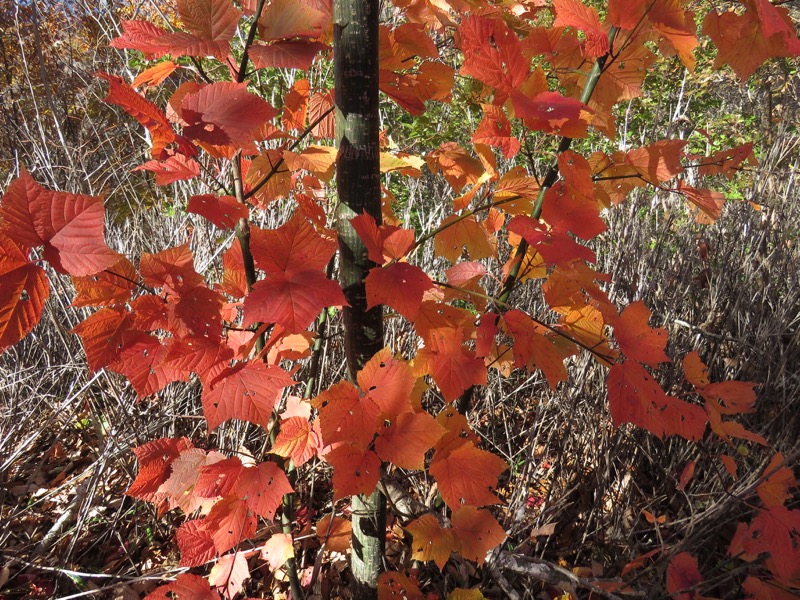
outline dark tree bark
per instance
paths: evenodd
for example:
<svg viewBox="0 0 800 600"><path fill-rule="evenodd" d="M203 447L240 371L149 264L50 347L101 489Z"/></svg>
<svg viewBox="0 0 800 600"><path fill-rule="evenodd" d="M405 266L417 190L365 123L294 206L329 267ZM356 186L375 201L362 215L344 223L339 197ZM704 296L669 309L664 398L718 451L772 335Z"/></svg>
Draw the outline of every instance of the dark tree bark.
<svg viewBox="0 0 800 600"><path fill-rule="evenodd" d="M340 280L350 307L344 309L346 355L349 374L352 379L365 363L383 347L383 313L381 305L367 311L364 278L374 265L368 258L368 251L348 221L365 211L381 224L381 212L378 92L379 0L334 0L334 47L337 139L339 144L337 163L337 186L339 197L337 216L340 256ZM385 497L378 490L370 496L352 498L353 526L351 568L354 579L353 596L356 600L377 598L377 577L381 571L385 543Z"/></svg>

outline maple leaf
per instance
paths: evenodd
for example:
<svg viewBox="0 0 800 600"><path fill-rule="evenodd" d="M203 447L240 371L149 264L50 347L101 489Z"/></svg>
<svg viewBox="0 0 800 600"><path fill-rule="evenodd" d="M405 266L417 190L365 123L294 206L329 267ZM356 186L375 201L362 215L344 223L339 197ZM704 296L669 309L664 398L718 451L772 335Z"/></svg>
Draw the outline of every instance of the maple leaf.
<svg viewBox="0 0 800 600"><path fill-rule="evenodd" d="M462 20L458 30L459 36L459 45L464 55L464 61L459 72L463 75L469 75L493 87L507 95L522 85L529 72L530 60L525 58L519 39L516 35L502 20L470 15ZM494 42L490 44L485 43L490 39Z"/></svg>
<svg viewBox="0 0 800 600"><path fill-rule="evenodd" d="M609 0L606 21L612 25L621 29L630 30L635 28L641 21L648 9L650 5L642 3L637 0Z"/></svg>
<svg viewBox="0 0 800 600"><path fill-rule="evenodd" d="M770 554L764 563L779 583L795 587L800 578L800 510L791 510L784 506L773 506L766 509L760 509L751 524L739 523L728 551L729 556L739 556L744 560L753 561L763 552Z"/></svg>
<svg viewBox="0 0 800 600"><path fill-rule="evenodd" d="M455 536L453 529L443 528L439 523L434 514L427 513L405 526L406 531L412 536L412 559L425 562L432 561L442 570L449 559L452 551L458 551L460 544L460 538Z"/></svg>
<svg viewBox="0 0 800 600"><path fill-rule="evenodd" d="M227 43L234 35L239 22L242 16L242 12L235 8L229 0L177 0L178 13L185 27L194 35L206 41L220 44L221 56L225 56L227 52Z"/></svg>
<svg viewBox="0 0 800 600"><path fill-rule="evenodd" d="M294 557L293 539L291 534L279 533L275 533L266 541L259 556L268 563L271 572L275 572L289 560Z"/></svg>
<svg viewBox="0 0 800 600"><path fill-rule="evenodd" d="M436 480L443 499L454 511L463 505L479 506L499 503L499 499L492 493L499 475L508 468L507 464L496 455L478 448L471 442L467 442L447 453L437 450L431 462L429 470Z"/></svg>
<svg viewBox="0 0 800 600"><path fill-rule="evenodd" d="M618 427L626 421L649 431L660 438L672 435L678 435L690 440L698 440L702 438L708 418L706 412L700 407L667 395L645 369L632 360L612 365L608 375L608 390L609 404L614 425Z"/></svg>
<svg viewBox="0 0 800 600"><path fill-rule="evenodd" d="M529 97L518 90L510 92L515 116L522 119L525 125L532 130L565 137L576 138L586 137L590 116L590 108L578 100L566 97L557 92L542 92L533 97Z"/></svg>
<svg viewBox="0 0 800 600"><path fill-rule="evenodd" d="M694 71L696 64L693 52L698 45L694 15L692 11L684 10L681 3L670 0L659 0L654 2L647 15L655 31L659 33L676 52L683 63L689 71Z"/></svg>
<svg viewBox="0 0 800 600"><path fill-rule="evenodd" d="M116 263L121 256L106 246L104 235L104 208L102 198L47 190L38 184L25 169L21 169L20 174L7 188L0 202L0 218L3 232L18 244L32 249L44 245L43 256L57 272L78 276L92 275Z"/></svg>
<svg viewBox="0 0 800 600"><path fill-rule="evenodd" d="M389 225L378 226L372 216L365 212L349 220L353 227L367 248L369 259L379 265L392 260L403 258L414 245L415 237L415 231Z"/></svg>
<svg viewBox="0 0 800 600"><path fill-rule="evenodd" d="M374 491L381 474L381 460L373 451L365 451L362 447L349 444L341 444L326 454L325 458L334 468L333 480L334 494L334 501L346 496L359 494L368 495Z"/></svg>
<svg viewBox="0 0 800 600"><path fill-rule="evenodd" d="M412 410L412 392L416 382L411 365L406 361L393 357L389 349L384 348L373 356L357 374L357 383L366 396L378 407L379 414L382 418L391 420L401 414Z"/></svg>
<svg viewBox="0 0 800 600"><path fill-rule="evenodd" d="M537 324L527 315L521 311L514 309L503 314L503 320L514 339L514 350L515 366L526 368L530 373L540 368L545 375L551 389L555 389L558 383L567 379L567 372L563 362L567 356L572 353L569 349L560 348L557 342L546 328Z"/></svg>
<svg viewBox="0 0 800 600"><path fill-rule="evenodd" d="M698 567L697 559L686 552L681 552L672 557L667 568L667 577L666 581L667 589L671 595L679 600L687 600L702 599L692 590L704 581ZM682 593L677 593L682 590L689 590Z"/></svg>
<svg viewBox="0 0 800 600"><path fill-rule="evenodd" d="M157 87L173 73L182 67L172 61L162 61L151 67L144 70L137 75L132 82L131 87L136 88L143 86L147 89L151 87Z"/></svg>
<svg viewBox="0 0 800 600"><path fill-rule="evenodd" d="M280 40L267 45L255 44L249 48L248 52L256 68L276 68L308 70L318 54L329 49L328 45L317 41L301 40Z"/></svg>
<svg viewBox="0 0 800 600"><path fill-rule="evenodd" d="M160 586L146 596L144 600L220 600L220 595L209 587L209 581L205 578L201 576L187 573L182 573L172 582L168 584Z"/></svg>
<svg viewBox="0 0 800 600"><path fill-rule="evenodd" d="M250 578L250 574L245 552L235 552L221 557L210 571L208 578L208 582L211 586L216 587L218 592L226 599L231 600L244 589L244 581Z"/></svg>
<svg viewBox="0 0 800 600"><path fill-rule="evenodd" d="M349 549L352 532L352 524L349 520L331 515L326 515L317 522L316 528L317 536L321 543L325 545L325 550L338 552L344 554Z"/></svg>
<svg viewBox="0 0 800 600"><path fill-rule="evenodd" d="M166 249L156 254L142 253L139 268L144 283L149 286L162 289L169 294L179 295L183 292L197 287L204 284L204 278L196 272L194 268L192 254L188 244Z"/></svg>
<svg viewBox="0 0 800 600"><path fill-rule="evenodd" d="M177 181L188 180L200 175L200 165L193 159L180 154L169 157L164 161L156 160L149 161L133 169L133 171L150 171L155 173L155 177L156 185L165 186Z"/></svg>
<svg viewBox="0 0 800 600"><path fill-rule="evenodd" d="M414 320L417 314L425 292L432 289L434 285L429 276L419 267L402 262L398 262L382 267L376 267L371 269L365 280L368 309L381 305L389 306L410 321Z"/></svg>
<svg viewBox="0 0 800 600"><path fill-rule="evenodd" d="M398 598L403 598L403 600L426 600L415 581L408 576L400 572L394 571L386 571L379 575L377 581L377 600L394 600Z"/></svg>
<svg viewBox="0 0 800 600"><path fill-rule="evenodd" d="M510 121L501 107L490 104L481 104L484 116L471 138L473 143L484 144L500 148L506 158L511 159L520 151L521 144L517 138L513 136Z"/></svg>
<svg viewBox="0 0 800 600"><path fill-rule="evenodd" d="M150 132L152 140L151 156L157 160L163 160L175 152L191 157L197 155L197 149L188 139L175 133L165 115L157 106L140 95L120 78L106 73L99 72L95 75L109 82L109 91L104 100L109 103L119 105Z"/></svg>
<svg viewBox="0 0 800 600"><path fill-rule="evenodd" d="M320 424L324 445L330 445L337 442L351 442L366 447L370 442L378 429L378 422L379 408L371 397L361 397L357 388L347 381L341 381L326 390L312 400L312 405L319 410Z"/></svg>
<svg viewBox="0 0 800 600"><path fill-rule="evenodd" d="M423 470L425 453L435 445L445 432L442 426L431 416L427 413L405 413L398 416L386 430L382 432L375 441L375 451L382 460L393 464L401 468Z"/></svg>
<svg viewBox="0 0 800 600"><path fill-rule="evenodd" d="M488 510L477 508L473 506L462 506L453 512L451 520L455 537L460 540L460 547L459 552L465 559L475 561L480 565L484 562L488 553L502 543L507 536L504 530Z"/></svg>
<svg viewBox="0 0 800 600"><path fill-rule="evenodd" d="M632 358L655 368L661 362L671 362L669 358L664 352L667 341L667 330L662 328L651 328L648 323L652 313L641 300L630 304L625 308L620 317L614 324L614 333L621 350L628 358Z"/></svg>
<svg viewBox="0 0 800 600"><path fill-rule="evenodd" d="M780 466L785 464L785 460L783 454L779 452L773 456L768 465L764 470L761 477L766 479L757 487L757 492L760 498L766 507L778 506L782 505L793 496L789 490L796 488L798 484L793 471L789 466Z"/></svg>
<svg viewBox="0 0 800 600"><path fill-rule="evenodd" d="M459 191L466 185L475 184L483 173L484 169L479 160L468 154L466 150L454 142L446 142L425 156L425 160L428 167L433 173L441 172L447 181L455 191Z"/></svg>
<svg viewBox="0 0 800 600"><path fill-rule="evenodd" d="M279 432L272 447L271 451L276 454L291 459L296 467L300 467L313 457L322 446L322 441L318 433L306 417L293 416L287 419L282 420Z"/></svg>
<svg viewBox="0 0 800 600"><path fill-rule="evenodd" d="M742 585L742 589L748 593L748 598L755 600L796 600L797 596L796 592L780 586L772 579L766 580L751 576L747 576Z"/></svg>
<svg viewBox="0 0 800 600"><path fill-rule="evenodd" d="M607 226L600 216L600 208L592 195L586 196L575 193L575 188L569 186L563 182L558 182L548 190L545 194L541 218L557 232L562 233L571 233L585 240L590 240L606 230Z"/></svg>
<svg viewBox="0 0 800 600"><path fill-rule="evenodd" d="M182 452L188 450L193 447L190 441L186 438L160 438L132 449L139 463L139 470L136 478L125 493L129 496L151 502L160 502L158 491L160 487L170 477L170 469L172 462L178 458Z"/></svg>
<svg viewBox="0 0 800 600"><path fill-rule="evenodd" d="M261 124L272 119L278 112L261 98L247 91L245 83L220 82L202 86L197 92L186 94L181 101L180 114L186 124L183 129L184 134L189 138L217 146L252 147L254 140L254 132Z"/></svg>
<svg viewBox="0 0 800 600"><path fill-rule="evenodd" d="M631 167L646 181L654 185L668 181L684 171L681 161L681 151L688 141L676 139L674 140L661 140L648 146L629 151L624 157L624 164Z"/></svg>
<svg viewBox="0 0 800 600"><path fill-rule="evenodd" d="M280 396L281 389L290 386L295 383L285 371L277 367L267 365L260 361L256 360L225 369L210 385L204 386L202 398L204 414L211 431L228 419L239 419L267 427L275 405Z"/></svg>
<svg viewBox="0 0 800 600"><path fill-rule="evenodd" d="M139 277L138 273L130 261L120 254L118 261L106 269L94 275L81 277L73 277L72 281L76 291L76 295L71 306L78 307L93 306L97 307L110 306L118 304L123 304L130 299L132 291L136 288Z"/></svg>
<svg viewBox="0 0 800 600"><path fill-rule="evenodd" d="M146 338L147 334L135 328L132 314L123 308L104 308L91 315L72 329L71 332L81 337L90 371L94 372L114 362L124 351L142 339Z"/></svg>
<svg viewBox="0 0 800 600"><path fill-rule="evenodd" d="M446 402L450 402L459 397L461 393L473 385L485 385L487 381L487 371L483 360L475 357L475 352L463 346L465 332L460 328L439 328L428 332L426 339L426 347L418 351L415 363L419 371L431 375L439 388Z"/></svg>
<svg viewBox="0 0 800 600"><path fill-rule="evenodd" d="M324 10L320 10L309 3L290 0L274 0L263 10L258 23L259 36L262 40L269 41L283 40L292 38L315 39L321 36L331 19L330 5ZM325 5L320 3L320 7Z"/></svg>
<svg viewBox="0 0 800 600"><path fill-rule="evenodd" d="M608 36L603 30L595 9L587 6L578 0L554 0L553 5L556 17L553 27L559 27L570 26L582 30L586 35L585 49L588 57L595 58L606 54L609 50Z"/></svg>
<svg viewBox="0 0 800 600"><path fill-rule="evenodd" d="M591 249L576 242L565 233L554 230L547 230L545 226L526 215L517 215L508 223L508 231L521 235L531 247L539 253L549 265L558 265L580 259L590 263L596 262L596 255Z"/></svg>
<svg viewBox="0 0 800 600"><path fill-rule="evenodd" d="M165 359L169 351L169 347L163 344L156 336L144 335L120 352L115 361L108 366L109 370L125 375L130 382L140 399L151 395L161 390L171 382L180 381L188 381L187 374L176 369L165 363Z"/></svg>
<svg viewBox="0 0 800 600"><path fill-rule="evenodd" d="M800 43L795 32L795 26L787 8L772 5L768 0L743 0L746 10L742 15L729 10L721 15L712 9L703 20L703 33L710 36L719 51L712 68L717 69L726 64L731 66L741 81L746 81L768 58L795 56L800 55ZM747 48L747 52L740 52L743 47Z"/></svg>
<svg viewBox="0 0 800 600"><path fill-rule="evenodd" d="M494 255L496 251L493 240L485 227L472 215L467 216L451 215L442 220L439 232L435 235L435 252L437 256L441 256L454 263L460 258L465 250L471 260L480 260Z"/></svg>
<svg viewBox="0 0 800 600"><path fill-rule="evenodd" d="M250 537L255 533L257 526L257 519L244 500L235 495L226 497L215 503L208 515L204 519L204 526L210 533L217 554L222 554Z"/></svg>
<svg viewBox="0 0 800 600"><path fill-rule="evenodd" d="M241 498L249 509L260 516L268 520L273 520L276 510L281 503L284 495L290 494L294 491L283 470L275 462L265 461L253 467L244 468L240 473L237 482L236 493L237 497Z"/></svg>
<svg viewBox="0 0 800 600"><path fill-rule="evenodd" d="M176 531L176 537L181 556L180 565L186 567L199 566L214 559L217 553L214 544L211 533L205 526L205 519L194 519L184 522Z"/></svg>
<svg viewBox="0 0 800 600"><path fill-rule="evenodd" d="M244 219L249 217L249 210L246 205L237 201L234 197L225 195L218 197L212 194L196 195L191 197L187 206L187 212L197 214L204 217L210 221L216 226L221 229L230 229L234 227L239 219Z"/></svg>
<svg viewBox="0 0 800 600"><path fill-rule="evenodd" d="M39 322L43 313L44 304L49 296L49 285L44 269L30 262L28 256L28 249L9 237L0 228L0 354L24 338Z"/></svg>
<svg viewBox="0 0 800 600"><path fill-rule="evenodd" d="M170 504L170 509L178 507L186 514L190 514L205 505L207 511L214 501L194 494L194 488L200 474L200 468L219 462L225 459L224 455L216 451L207 452L198 448L191 448L182 452L171 464L171 472L169 477L159 488L157 492L166 496Z"/></svg>
<svg viewBox="0 0 800 600"><path fill-rule="evenodd" d="M758 163L753 153L753 143L749 142L726 150L721 150L702 160L698 171L700 176L703 177L720 174L724 175L729 180L739 171L742 164L746 161L752 166L756 166Z"/></svg>
<svg viewBox="0 0 800 600"><path fill-rule="evenodd" d="M700 189L694 188L685 184L681 181L679 184L677 192L681 195L689 202L693 209L695 222L704 225L712 224L721 216L725 201L725 197L722 193L706 189Z"/></svg>
<svg viewBox="0 0 800 600"><path fill-rule="evenodd" d="M334 175L337 155L337 148L330 146L310 145L301 152L297 153L287 150L283 151L283 156L290 170L295 171L305 170L313 174L321 180L327 183L331 181Z"/></svg>

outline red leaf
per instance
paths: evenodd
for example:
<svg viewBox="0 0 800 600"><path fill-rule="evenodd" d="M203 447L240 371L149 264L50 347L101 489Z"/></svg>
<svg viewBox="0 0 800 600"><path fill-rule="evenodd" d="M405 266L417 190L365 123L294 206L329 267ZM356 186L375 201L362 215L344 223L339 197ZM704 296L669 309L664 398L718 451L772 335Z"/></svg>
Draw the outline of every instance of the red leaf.
<svg viewBox="0 0 800 600"><path fill-rule="evenodd" d="M268 45L252 45L248 52L256 68L276 68L308 70L314 59L319 53L329 49L327 45L317 41L299 40L281 40Z"/></svg>
<svg viewBox="0 0 800 600"><path fill-rule="evenodd" d="M292 218L279 228L270 230L253 229L251 233L251 248L256 266L269 274L285 273L289 277L296 273L307 271L323 271L337 247L335 239L323 236L316 232L306 219L296 213Z"/></svg>
<svg viewBox="0 0 800 600"><path fill-rule="evenodd" d="M130 86L136 88L144 85L146 89L150 87L156 87L169 77L173 72L182 67L171 61L163 61L139 73ZM123 20L123 26L127 22Z"/></svg>
<svg viewBox="0 0 800 600"><path fill-rule="evenodd" d="M252 147L254 140L255 130L265 122L271 120L278 112L261 98L247 91L245 83L219 82L203 86L199 91L184 96L181 105L181 116L186 123L183 130L185 135L193 139L215 145L239 147Z"/></svg>
<svg viewBox="0 0 800 600"><path fill-rule="evenodd" d="M179 457L181 452L192 448L191 442L186 438L162 438L134 448L133 451L139 463L139 470L136 478L125 493L129 496L151 502L157 502L157 493L160 487L169 477L172 462Z"/></svg>
<svg viewBox="0 0 800 600"><path fill-rule="evenodd" d="M687 185L679 181L678 191L690 204L693 209L695 222L704 225L712 224L721 216L725 201L725 197L722 193L706 189L697 189Z"/></svg>
<svg viewBox="0 0 800 600"><path fill-rule="evenodd" d="M608 388L609 404L614 425L618 427L626 421L649 431L660 438L672 435L678 435L690 440L698 440L702 438L708 418L706 412L700 407L667 395L645 369L632 360L614 364L608 373Z"/></svg>
<svg viewBox="0 0 800 600"><path fill-rule="evenodd" d="M186 573L182 573L172 582L168 584L160 586L155 590L146 596L144 600L219 600L220 596L215 590L210 589L208 580L202 576Z"/></svg>
<svg viewBox="0 0 800 600"><path fill-rule="evenodd" d="M473 351L463 346L464 336L462 329L440 328L431 331L427 337L427 346L419 351L416 360L419 364L419 370L431 375L439 388L446 402L450 402L459 397L461 393L473 385L485 385L487 381L487 370L483 360L475 357Z"/></svg>
<svg viewBox="0 0 800 600"><path fill-rule="evenodd" d="M757 487L757 492L760 498L766 507L778 506L782 505L788 500L792 498L792 493L789 491L797 488L798 482L791 467L787 466L783 454L779 452L774 455L767 466L762 473L761 477L766 479Z"/></svg>
<svg viewBox="0 0 800 600"><path fill-rule="evenodd" d="M672 557L667 569L667 578L666 582L667 588L671 595L678 600L693 600L700 597L692 590L704 581L699 571L697 559L684 551ZM682 590L686 591L683 593L677 593Z"/></svg>
<svg viewBox="0 0 800 600"><path fill-rule="evenodd" d="M188 244L183 245L167 249L156 254L142 253L139 268L143 280L146 285L156 288L162 288L166 293L179 295L183 292L204 284L204 278L195 271L193 263L193 257Z"/></svg>
<svg viewBox="0 0 800 600"><path fill-rule="evenodd" d="M276 463L267 461L261 463L256 466L243 469L239 476L236 491L237 496L242 499L251 511L268 520L273 520L277 509L280 505L284 495L292 493L293 489L284 472Z"/></svg>
<svg viewBox="0 0 800 600"><path fill-rule="evenodd" d="M197 151L193 144L182 136L176 135L163 112L154 104L143 97L118 77L104 73L96 73L97 76L108 81L110 86L105 101L120 106L149 131L152 137L153 146L151 150L152 157L157 160L164 160L174 152L168 148L171 144L176 143L176 151L188 157L196 156Z"/></svg>
<svg viewBox="0 0 800 600"><path fill-rule="evenodd" d="M512 90L511 95L515 116L522 119L525 125L533 130L556 135L575 138L581 138L586 137L586 128L589 122L589 108L578 100L565 97L557 92L542 92L532 98L517 90Z"/></svg>
<svg viewBox="0 0 800 600"><path fill-rule="evenodd" d="M227 369L209 386L205 386L202 397L204 413L211 431L228 419L239 419L267 427L275 405L280 396L282 388L295 384L288 374L280 368L266 365L258 360Z"/></svg>
<svg viewBox="0 0 800 600"><path fill-rule="evenodd" d="M372 216L365 212L349 220L353 227L367 248L369 259L379 265L392 260L403 258L413 246L415 239L415 234L414 230L387 225L377 226Z"/></svg>
<svg viewBox="0 0 800 600"><path fill-rule="evenodd" d="M206 505L206 513L214 501L195 494L195 487L202 467L225 460L225 456L219 452L213 451L207 452L198 448L191 448L182 452L179 457L171 463L171 476L158 488L158 493L166 496L169 502L170 509L178 507L186 514L190 514Z"/></svg>
<svg viewBox="0 0 800 600"><path fill-rule="evenodd" d="M436 420L427 413L406 413L399 415L387 429L375 440L375 449L378 455L383 461L390 462L401 468L419 470L424 470L424 460L426 452L432 448L444 434L444 430Z"/></svg>
<svg viewBox="0 0 800 600"><path fill-rule="evenodd" d="M578 0L554 0L553 5L556 17L553 27L571 26L584 32L587 38L585 44L587 56L594 58L604 55L609 51L608 36L603 30L595 9L587 6Z"/></svg>
<svg viewBox="0 0 800 600"><path fill-rule="evenodd" d="M237 201L234 197L225 195L218 197L211 194L204 195L195 195L190 198L187 208L187 212L194 213L203 216L220 229L232 229L240 219L249 217L249 208L244 204Z"/></svg>
<svg viewBox="0 0 800 600"><path fill-rule="evenodd" d="M178 0L177 5L179 15L185 27L194 35L206 41L219 43L221 49L226 49L228 41L234 36L242 14L239 10L235 8L229 0Z"/></svg>
<svg viewBox="0 0 800 600"><path fill-rule="evenodd" d="M116 263L121 256L106 246L104 235L104 208L102 198L51 191L40 186L23 168L19 177L9 185L0 202L0 219L3 231L17 243L32 248L44 245L43 257L59 272L77 276L92 275Z"/></svg>
<svg viewBox="0 0 800 600"><path fill-rule="evenodd" d="M123 304L129 300L132 292L137 286L139 275L130 261L120 254L119 260L103 271L91 276L71 278L76 291L76 297L71 304L75 307L95 306L99 307Z"/></svg>
<svg viewBox="0 0 800 600"><path fill-rule="evenodd" d="M143 398L151 395L161 390L170 383L176 381L188 381L188 376L180 371L170 367L165 361L169 349L154 336L143 336L120 353L117 359L108 368L112 371L125 375L128 379L136 392L138 398Z"/></svg>
<svg viewBox="0 0 800 600"><path fill-rule="evenodd" d="M688 142L684 140L675 139L673 140L661 140L650 145L630 151L625 156L625 164L631 167L648 182L654 185L668 181L684 171L681 161L682 150Z"/></svg>
<svg viewBox="0 0 800 600"><path fill-rule="evenodd" d="M373 451L366 451L362 448L348 444L338 446L325 455L325 459L334 467L333 481L334 493L334 501L350 495L362 494L369 495L374 491L381 474L381 460Z"/></svg>
<svg viewBox="0 0 800 600"><path fill-rule="evenodd" d="M200 175L200 165L194 160L181 154L171 156L162 161L157 160L149 161L132 170L139 171L145 170L155 173L155 179L156 185L165 186L178 181L189 180Z"/></svg>
<svg viewBox="0 0 800 600"><path fill-rule="evenodd" d="M35 327L41 318L45 302L49 296L49 285L44 269L28 261L28 250L13 240L0 230L0 354L23 338Z"/></svg>
<svg viewBox="0 0 800 600"><path fill-rule="evenodd" d="M204 520L206 529L210 532L217 554L222 554L254 535L257 527L257 519L247 506L246 502L235 495L224 498L214 505L208 515Z"/></svg>
<svg viewBox="0 0 800 600"><path fill-rule="evenodd" d="M176 531L176 537L181 556L180 565L186 567L199 566L215 558L216 552L211 534L205 525L205 519L195 519L184 522Z"/></svg>
<svg viewBox="0 0 800 600"><path fill-rule="evenodd" d="M470 75L506 94L520 87L528 76L530 60L525 58L519 39L513 31L500 19L492 19L482 16L470 16L463 19L458 30L461 50L464 54L464 61L460 71L461 75Z"/></svg>
<svg viewBox="0 0 800 600"><path fill-rule="evenodd" d="M565 233L547 229L543 225L526 215L517 215L508 223L508 231L521 235L532 248L539 252L549 265L557 265L567 263L577 259L592 263L596 262L596 256L592 250L576 242Z"/></svg>
<svg viewBox="0 0 800 600"><path fill-rule="evenodd" d="M110 364L120 356L122 352L148 335L134 327L132 315L127 310L120 308L103 308L86 319L70 331L81 337L90 371L94 372Z"/></svg>
<svg viewBox="0 0 800 600"><path fill-rule="evenodd" d="M632 358L655 368L661 362L671 362L669 358L664 351L667 341L667 331L662 328L651 328L648 323L652 313L641 300L628 305L614 325L614 333L622 351L628 358Z"/></svg>
<svg viewBox="0 0 800 600"><path fill-rule="evenodd" d="M194 493L198 496L205 498L216 498L222 496L228 496L234 493L240 476L245 467L236 455L201 467L194 488Z"/></svg>
<svg viewBox="0 0 800 600"><path fill-rule="evenodd" d="M514 350L515 366L526 368L530 373L540 368L547 379L551 389L555 389L558 383L567 379L567 372L563 362L568 355L558 344L556 338L548 330L534 322L528 315L518 310L509 310L503 316L503 320L514 339Z"/></svg>
<svg viewBox="0 0 800 600"><path fill-rule="evenodd" d="M282 420L280 430L271 451L277 455L292 459L296 467L300 467L313 457L323 444L317 432L306 418L295 416Z"/></svg>
<svg viewBox="0 0 800 600"><path fill-rule="evenodd" d="M371 269L365 280L368 309L382 304L390 307L412 322L417 314L425 292L433 288L433 282L421 268L401 262L391 264L386 267L378 267Z"/></svg>
<svg viewBox="0 0 800 600"><path fill-rule="evenodd" d="M510 123L502 107L490 104L482 104L484 117L472 136L473 143L484 144L500 148L506 158L511 159L520 151L521 144L517 138L513 136Z"/></svg>
<svg viewBox="0 0 800 600"><path fill-rule="evenodd" d="M436 480L443 499L451 509L456 510L463 505L479 506L499 503L499 499L493 493L498 476L509 467L501 458L489 452L479 449L470 441L443 455L442 451L437 451L431 462L429 470Z"/></svg>
<svg viewBox="0 0 800 600"><path fill-rule="evenodd" d="M781 587L772 579L763 580L753 576L748 576L742 584L742 589L748 593L748 598L755 600L797 600L797 593L787 588Z"/></svg>
<svg viewBox="0 0 800 600"><path fill-rule="evenodd" d="M502 543L507 537L504 530L488 510L475 508L474 506L464 506L454 511L452 515L453 533L460 542L460 553L465 559L474 561L482 565L488 553Z"/></svg>
<svg viewBox="0 0 800 600"><path fill-rule="evenodd" d="M331 306L344 306L349 305L338 283L329 279L321 271L301 271L284 275L280 273L274 274L256 283L244 302L244 325L248 326L256 322L275 323L284 326L289 333L296 333L306 330L324 308Z"/></svg>
<svg viewBox="0 0 800 600"><path fill-rule="evenodd" d="M622 29L631 30L637 26L649 8L648 4L643 3L638 0L609 0L608 5L607 23Z"/></svg>
<svg viewBox="0 0 800 600"><path fill-rule="evenodd" d="M800 510L791 510L783 506L775 506L758 511L750 526L740 522L728 551L730 556L736 556L743 553L742 558L751 562L763 552L770 554L766 560L766 565L778 582L788 586L795 586L800 577Z"/></svg>

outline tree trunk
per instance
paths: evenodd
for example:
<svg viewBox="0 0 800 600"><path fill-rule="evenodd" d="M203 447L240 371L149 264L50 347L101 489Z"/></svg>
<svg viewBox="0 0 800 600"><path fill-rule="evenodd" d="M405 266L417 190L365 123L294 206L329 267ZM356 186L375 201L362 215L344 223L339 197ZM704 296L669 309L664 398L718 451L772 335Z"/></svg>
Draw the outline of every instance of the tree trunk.
<svg viewBox="0 0 800 600"><path fill-rule="evenodd" d="M334 48L337 140L339 145L337 164L337 186L339 197L337 215L340 255L340 281L350 307L344 309L346 357L351 380L370 357L384 346L382 306L367 310L364 280L369 270L376 265L369 260L366 248L350 224L349 219L366 211L380 224L381 212L378 92L379 0L334 0ZM353 596L356 600L377 598L377 577L381 571L385 537L385 497L377 491L371 495L352 498L353 526L351 569L354 577Z"/></svg>

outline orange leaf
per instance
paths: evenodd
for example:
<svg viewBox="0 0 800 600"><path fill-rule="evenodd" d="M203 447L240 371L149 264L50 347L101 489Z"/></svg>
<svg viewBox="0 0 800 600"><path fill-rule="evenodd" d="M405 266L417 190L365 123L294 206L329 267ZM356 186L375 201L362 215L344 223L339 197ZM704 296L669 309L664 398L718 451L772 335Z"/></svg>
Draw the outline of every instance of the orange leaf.
<svg viewBox="0 0 800 600"><path fill-rule="evenodd" d="M275 572L290 559L294 557L293 539L291 534L275 533L265 543L260 555L262 559L266 560L269 566L271 572Z"/></svg>
<svg viewBox="0 0 800 600"><path fill-rule="evenodd" d="M322 444L320 437L308 420L302 417L297 416L282 420L280 430L271 451L277 455L292 459L296 467L302 466L315 454Z"/></svg>
<svg viewBox="0 0 800 600"><path fill-rule="evenodd" d="M418 372L430 373L447 402L454 400L464 391L473 385L485 385L487 381L487 371L483 360L475 357L474 351L464 347L464 333L462 328L450 328L445 327L431 330L426 337L426 347L418 351L415 363L418 365Z"/></svg>
<svg viewBox="0 0 800 600"><path fill-rule="evenodd" d="M212 568L208 577L208 581L211 586L216 587L218 592L222 594L223 598L231 600L244 589L244 581L250 578L248 563L244 552L238 552L223 556L219 560Z"/></svg>
<svg viewBox="0 0 800 600"><path fill-rule="evenodd" d="M433 281L421 268L405 263L397 262L384 267L376 267L371 269L365 280L368 310L382 304L390 307L412 322L417 314L425 292L434 287Z"/></svg>
<svg viewBox="0 0 800 600"><path fill-rule="evenodd" d="M649 323L651 312L642 301L637 301L628 305L614 325L614 334L623 353L628 357L653 367L663 362L671 362L669 358L664 352L667 341L667 330L662 328L650 328Z"/></svg>
<svg viewBox="0 0 800 600"><path fill-rule="evenodd" d="M498 499L492 491L497 484L497 477L509 467L502 459L491 453L477 448L472 442L468 442L444 455L440 450L433 457L429 470L436 480L442 497L449 507L456 509L463 505L478 506L500 503Z"/></svg>
<svg viewBox="0 0 800 600"><path fill-rule="evenodd" d="M318 522L316 526L317 536L321 543L325 544L325 549L329 551L334 551L344 554L350 547L350 542L352 531L352 525L350 521L341 517L333 517L330 515L324 515Z"/></svg>
<svg viewBox="0 0 800 600"><path fill-rule="evenodd" d="M487 554L503 542L507 537L504 530L488 510L475 508L474 506L464 506L453 512L452 518L453 533L460 542L460 553L465 559L475 561L480 565L484 562Z"/></svg>
<svg viewBox="0 0 800 600"><path fill-rule="evenodd" d="M375 441L375 450L380 458L401 468L423 470L425 453L435 445L444 434L443 429L429 413L408 413L400 414L393 422Z"/></svg>
<svg viewBox="0 0 800 600"><path fill-rule="evenodd" d="M225 195L218 197L212 194L196 195L190 198L187 208L187 212L197 214L204 217L210 221L216 226L221 229L230 229L234 227L240 219L249 217L250 212L248 206L238 201L234 197Z"/></svg>
<svg viewBox="0 0 800 600"><path fill-rule="evenodd" d="M432 561L442 570L452 551L458 551L460 544L452 529L443 528L432 513L427 513L408 524L405 528L412 537L412 560Z"/></svg>
<svg viewBox="0 0 800 600"><path fill-rule="evenodd" d="M348 444L338 446L325 455L325 459L333 466L334 470L333 478L334 500L340 499L346 496L359 494L368 495L374 491L381 474L381 459L373 452Z"/></svg>

